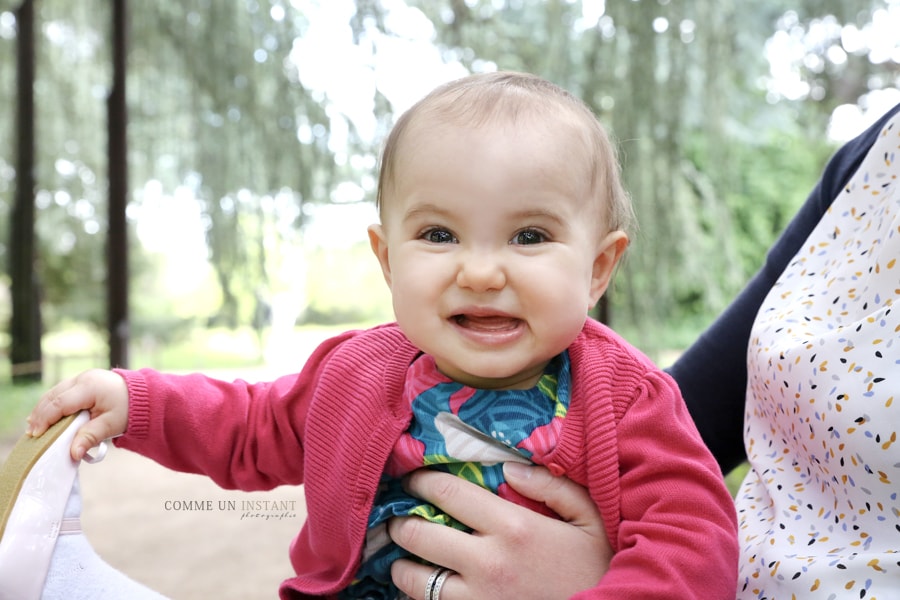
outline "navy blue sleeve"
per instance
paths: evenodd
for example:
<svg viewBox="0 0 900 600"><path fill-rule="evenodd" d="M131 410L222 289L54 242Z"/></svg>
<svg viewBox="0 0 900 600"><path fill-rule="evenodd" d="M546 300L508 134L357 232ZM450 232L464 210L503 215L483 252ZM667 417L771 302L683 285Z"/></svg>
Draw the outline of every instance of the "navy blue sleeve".
<svg viewBox="0 0 900 600"><path fill-rule="evenodd" d="M887 120L900 110L899 103L870 128L840 148L827 164L820 179L804 204L769 251L764 264L730 305L668 370L680 387L690 412L703 438L725 474L746 459L742 433L747 376L747 353L750 331L761 303L781 273L799 249L828 207L856 171Z"/></svg>

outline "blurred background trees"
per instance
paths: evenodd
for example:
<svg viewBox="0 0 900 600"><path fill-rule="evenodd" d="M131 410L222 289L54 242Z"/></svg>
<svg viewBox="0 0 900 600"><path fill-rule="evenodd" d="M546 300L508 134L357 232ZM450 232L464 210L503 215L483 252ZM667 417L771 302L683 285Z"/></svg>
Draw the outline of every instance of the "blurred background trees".
<svg viewBox="0 0 900 600"><path fill-rule="evenodd" d="M683 346L719 311L761 262L767 247L806 196L835 145L898 99L900 3L893 0L620 0L243 0L232 2L130 2L127 65L131 344L163 346L199 327L252 328L308 322L372 322L391 318L386 289L365 245L364 226L375 218L372 206L380 143L398 114L437 83L475 70L514 69L538 73L583 97L618 140L626 184L634 199L640 227L609 296L611 324L652 355ZM35 14L34 163L35 257L31 269L39 288L43 328L48 334L74 329L104 332L108 186L106 103L112 76L111 0L32 0ZM0 115L0 263L3 273L12 273L15 193L27 181L16 170L17 58L20 0L0 0L0 105L7 107ZM10 323L10 277L0 274L0 322ZM8 355L16 340L6 334L0 345Z"/></svg>

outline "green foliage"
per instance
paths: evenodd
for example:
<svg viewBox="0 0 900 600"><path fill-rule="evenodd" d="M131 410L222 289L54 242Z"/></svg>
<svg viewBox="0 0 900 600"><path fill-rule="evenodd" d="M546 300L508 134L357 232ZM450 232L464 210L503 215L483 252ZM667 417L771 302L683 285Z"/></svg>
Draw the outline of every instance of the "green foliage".
<svg viewBox="0 0 900 600"><path fill-rule="evenodd" d="M694 247L679 260L688 276L680 278L674 288L676 302L664 327L678 329L677 323L697 317L708 319L710 314L722 310L749 276L761 266L767 251L815 185L824 163L835 148L822 140L821 134L809 140L802 131L777 128L761 128L762 134L757 134L749 127L745 127L736 136L741 142L732 144L733 176L718 193L711 189L713 183L704 174L710 172L716 162L709 156L714 150L705 145L705 139L692 140L687 146L684 169L689 172L695 199L709 193L727 211L718 222L714 218L719 212L700 206L694 207L694 220L685 220L697 229L686 232L685 236ZM729 245L735 253L730 265L714 267L709 259L723 249L717 245L715 231L724 226L734 233ZM732 272L723 272L723 268L730 268Z"/></svg>
<svg viewBox="0 0 900 600"><path fill-rule="evenodd" d="M538 73L581 95L618 139L626 183L634 199L641 226L612 292L614 326L629 332L634 342L651 351L681 344L716 313L759 265L769 245L807 193L833 147L824 137L828 118L839 102L856 102L870 90L897 84L889 62L873 63L859 47L840 61L842 24L864 29L885 0L809 0L799 5L781 0L735 1L634 2L406 0L434 26L434 43L445 60L470 70L517 69ZM309 84L317 63L294 60L297 44L314 36L316 3L289 6L277 0L244 3L132 2L129 65L129 161L133 219L152 198L148 190L199 206L210 269L189 284L172 279L173 258L144 248L134 230L130 252L134 338L158 344L181 341L192 325L213 322L239 328L253 323L260 300L292 292L295 279L309 279L307 320L390 319L387 292L366 250L312 252L305 277L298 254L307 205L333 201L342 184L355 183L362 198L371 197L379 142L395 116L383 90L360 85L359 100L374 111L374 135L364 136L329 95ZM106 101L110 78L109 2L40 0L38 13L37 150L39 261L34 270L42 284L45 321L50 332L75 319L101 330L105 321ZM346 10L345 34L357 44L352 52L378 58L378 39L404 36L396 24L400 5L366 0ZM764 49L781 33L804 44L804 51L786 62L807 91L792 102L773 83ZM0 9L0 103L15 105L15 23L9 3ZM0 115L0 227L7 231L14 179L12 110ZM335 60L330 48L312 61ZM411 82L426 74L410 71ZM0 263L7 256L0 240Z"/></svg>
<svg viewBox="0 0 900 600"><path fill-rule="evenodd" d="M761 140L743 145L738 156L740 167L734 188L726 192L725 199L731 211L735 225L742 234L737 241L743 272L751 272L759 267L766 252L812 190L827 159L836 148L817 140L809 140L798 134L790 135L778 130L769 130Z"/></svg>

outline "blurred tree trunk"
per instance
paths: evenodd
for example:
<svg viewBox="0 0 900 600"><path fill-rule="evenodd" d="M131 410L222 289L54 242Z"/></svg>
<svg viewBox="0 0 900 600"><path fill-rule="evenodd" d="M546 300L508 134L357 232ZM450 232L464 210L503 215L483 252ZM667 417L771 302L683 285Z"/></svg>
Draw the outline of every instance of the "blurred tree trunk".
<svg viewBox="0 0 900 600"><path fill-rule="evenodd" d="M34 95L35 63L34 36L34 0L23 0L16 14L18 31L17 78L17 154L15 198L11 217L9 271L11 283L12 308L10 329L11 339L10 356L14 383L22 383L42 380L40 285L38 279L36 265L35 220L35 198Z"/></svg>
<svg viewBox="0 0 900 600"><path fill-rule="evenodd" d="M107 318L110 367L128 368L129 321L128 248L128 232L126 214L128 195L126 72L128 39L127 0L114 0L111 25L112 41L113 82L108 99L108 139L109 187L107 257Z"/></svg>

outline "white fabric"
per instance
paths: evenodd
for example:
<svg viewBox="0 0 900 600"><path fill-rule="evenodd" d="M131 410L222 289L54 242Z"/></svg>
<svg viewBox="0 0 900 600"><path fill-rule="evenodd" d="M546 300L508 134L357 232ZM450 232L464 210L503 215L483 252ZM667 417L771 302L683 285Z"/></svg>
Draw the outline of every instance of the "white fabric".
<svg viewBox="0 0 900 600"><path fill-rule="evenodd" d="M41 597L42 600L165 600L164 596L136 582L104 561L94 550L89 541L82 532L58 536ZM73 519L79 518L81 513L81 501L79 483L77 478L69 496L65 511L66 518Z"/></svg>
<svg viewBox="0 0 900 600"><path fill-rule="evenodd" d="M738 598L823 598L900 598L900 443L896 443L900 419L900 323L900 273L900 151L900 116L887 125L858 171L823 218L763 303L754 325L748 351L749 374L744 438L752 467L737 496L741 556Z"/></svg>

